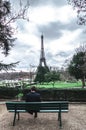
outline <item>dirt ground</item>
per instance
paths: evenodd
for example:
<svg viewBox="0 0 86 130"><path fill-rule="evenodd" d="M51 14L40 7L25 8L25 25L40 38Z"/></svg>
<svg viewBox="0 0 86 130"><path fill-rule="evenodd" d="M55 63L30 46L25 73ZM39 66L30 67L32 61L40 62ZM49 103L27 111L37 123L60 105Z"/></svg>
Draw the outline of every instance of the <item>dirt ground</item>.
<svg viewBox="0 0 86 130"><path fill-rule="evenodd" d="M14 126L12 126L13 117L13 113L9 113L6 109L6 108L5 104L1 105L0 103L0 130L59 130L59 127L57 119L57 114L55 113L47 113L49 114L43 113L38 113L38 118L34 119L35 118L31 115L27 113L24 113L20 114L20 120L18 121L16 121L16 125ZM62 113L62 120L63 126L62 130L86 130L86 104L69 104L69 112L67 113Z"/></svg>

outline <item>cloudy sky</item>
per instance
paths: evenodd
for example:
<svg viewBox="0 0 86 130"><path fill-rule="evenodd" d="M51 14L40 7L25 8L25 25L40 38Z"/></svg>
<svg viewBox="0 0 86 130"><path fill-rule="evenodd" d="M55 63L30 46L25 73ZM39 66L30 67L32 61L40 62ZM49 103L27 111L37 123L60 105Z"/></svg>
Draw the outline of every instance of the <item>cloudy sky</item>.
<svg viewBox="0 0 86 130"><path fill-rule="evenodd" d="M5 58L1 53L1 58L4 63L9 63L13 62L20 61L19 65L17 66L16 70L26 70L26 71L30 69L30 65L37 66L38 66L40 57L41 41L41 34L45 35L44 36L44 44L45 56L48 67L49 66L61 67L64 66L65 60L69 59L74 53L76 48L80 46L81 44L85 42L85 26L81 26L77 24L77 17L76 10L73 10L73 7L69 5L68 6L67 0L29 0L30 7L28 12L29 22L21 20L17 21L17 23L14 23L18 26L18 30L16 34L17 40L15 41L15 45L10 52L10 55L7 57ZM17 5L16 2L17 4L16 0L14 4Z"/></svg>

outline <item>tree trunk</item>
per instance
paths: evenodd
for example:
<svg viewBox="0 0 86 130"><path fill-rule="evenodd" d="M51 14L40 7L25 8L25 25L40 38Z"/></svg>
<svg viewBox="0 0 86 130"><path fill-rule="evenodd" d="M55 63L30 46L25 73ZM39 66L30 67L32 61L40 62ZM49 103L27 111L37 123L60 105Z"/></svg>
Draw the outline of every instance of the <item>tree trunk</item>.
<svg viewBox="0 0 86 130"><path fill-rule="evenodd" d="M82 80L81 78L82 84L82 88L86 87L85 86L85 76L83 76Z"/></svg>
<svg viewBox="0 0 86 130"><path fill-rule="evenodd" d="M55 83L53 80L52 86L53 84L53 88Z"/></svg>

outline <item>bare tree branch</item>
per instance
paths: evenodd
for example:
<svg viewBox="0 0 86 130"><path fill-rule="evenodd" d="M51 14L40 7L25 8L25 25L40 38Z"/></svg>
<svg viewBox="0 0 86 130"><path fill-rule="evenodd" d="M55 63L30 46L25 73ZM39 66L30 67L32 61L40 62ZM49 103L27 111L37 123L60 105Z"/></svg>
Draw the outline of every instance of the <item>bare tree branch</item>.
<svg viewBox="0 0 86 130"><path fill-rule="evenodd" d="M68 0L68 3L72 5L74 9L78 10L77 11L78 23L80 25L85 25L86 23L86 0Z"/></svg>
<svg viewBox="0 0 86 130"><path fill-rule="evenodd" d="M11 0L0 0L0 49L3 50L3 53L6 57L9 53L9 52L14 45L13 43L15 39L13 36L15 31L16 27L12 26L12 22L13 23L18 20L20 19L27 20L28 22L28 18L27 15L29 7L29 3L28 0L24 1L25 0L17 0L17 2L16 6L13 7L12 3L9 3L13 1ZM8 70L14 68L18 62L9 64L5 64L1 62L0 63L0 71L3 70ZM15 7L18 6L18 8Z"/></svg>

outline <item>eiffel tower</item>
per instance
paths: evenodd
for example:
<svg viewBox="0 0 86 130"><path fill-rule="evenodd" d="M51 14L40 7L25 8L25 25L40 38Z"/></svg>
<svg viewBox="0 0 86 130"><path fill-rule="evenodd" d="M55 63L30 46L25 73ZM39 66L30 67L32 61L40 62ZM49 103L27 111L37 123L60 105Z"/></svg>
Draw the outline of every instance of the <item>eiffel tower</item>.
<svg viewBox="0 0 86 130"><path fill-rule="evenodd" d="M43 35L41 35L41 48L40 61L39 66L43 66L44 63L44 66L48 66L46 65L46 61L44 51L43 39Z"/></svg>

